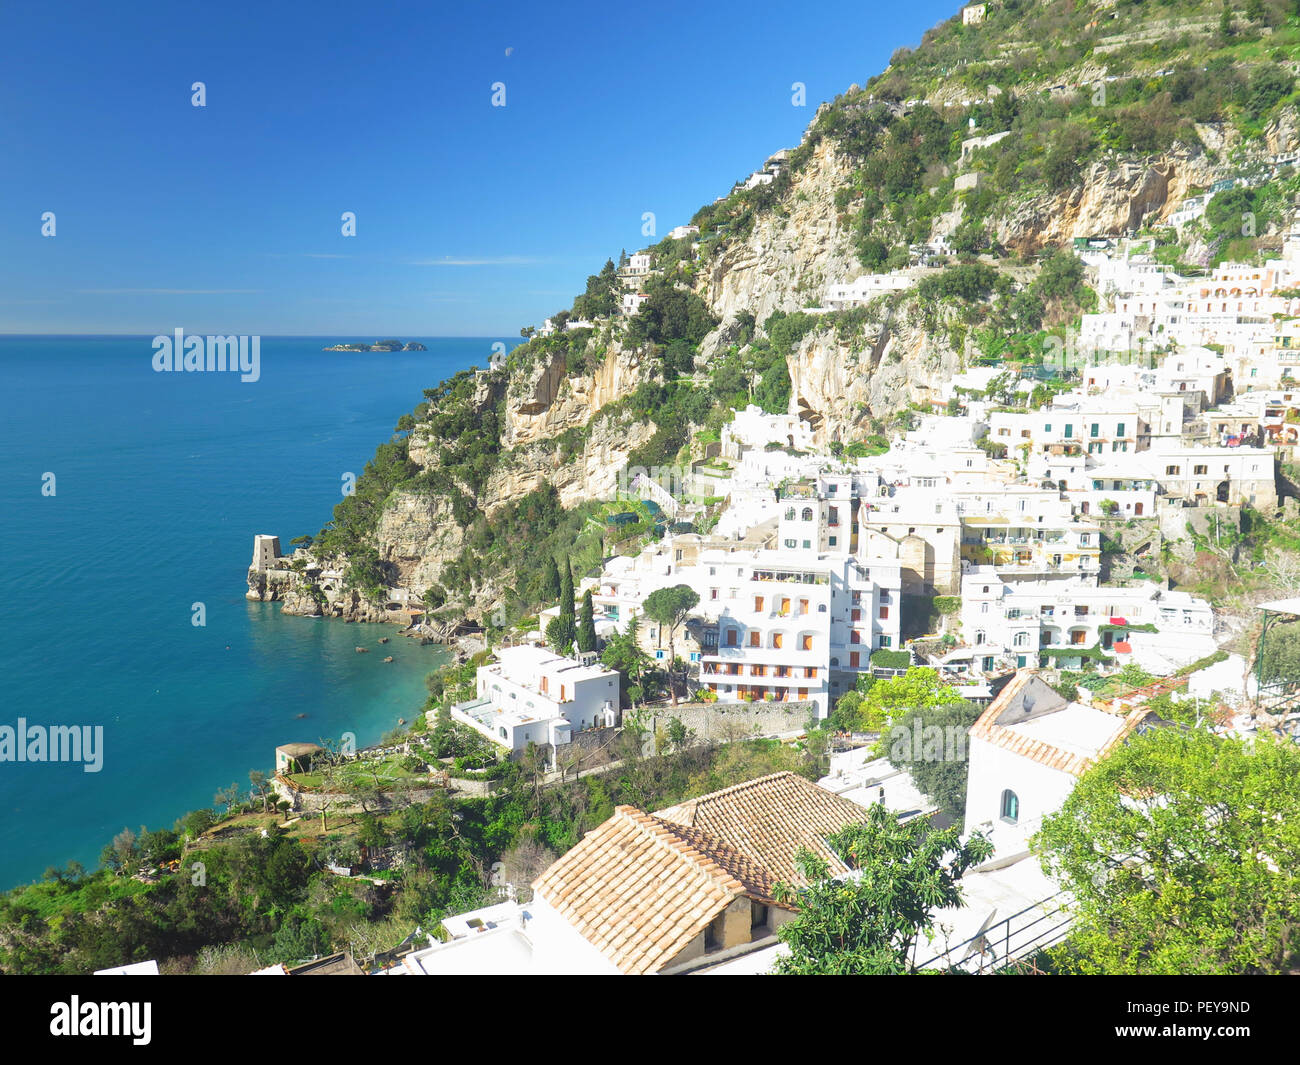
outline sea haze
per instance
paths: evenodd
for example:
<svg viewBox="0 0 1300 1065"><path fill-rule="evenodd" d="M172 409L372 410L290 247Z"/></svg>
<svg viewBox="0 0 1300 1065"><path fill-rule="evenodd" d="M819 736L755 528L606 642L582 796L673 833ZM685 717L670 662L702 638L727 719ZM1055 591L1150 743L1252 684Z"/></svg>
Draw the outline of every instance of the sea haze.
<svg viewBox="0 0 1300 1065"><path fill-rule="evenodd" d="M76 859L93 868L103 845L124 827L169 827L182 812L212 804L214 790L236 781L246 791L250 768L270 769L277 744L355 732L359 745L374 742L402 716L410 721L425 700L424 675L446 658L443 650L396 638L396 628L284 617L277 605L245 601L245 577L255 533L279 535L283 546L329 521L346 473L358 475L401 417L423 399L422 391L462 368L488 365L494 338L419 338L427 353L323 353L326 344L379 338L261 338L261 379L245 384L236 373L155 373L151 337L0 337L2 433L0 437L0 524L5 542L4 595L0 597L0 656L6 691L0 725L103 725L103 770L87 774L79 764L0 764L0 889ZM385 634L396 662L384 665L377 640ZM192 625L194 603L205 604L206 626ZM55 474L56 495L41 494L45 473Z"/></svg>

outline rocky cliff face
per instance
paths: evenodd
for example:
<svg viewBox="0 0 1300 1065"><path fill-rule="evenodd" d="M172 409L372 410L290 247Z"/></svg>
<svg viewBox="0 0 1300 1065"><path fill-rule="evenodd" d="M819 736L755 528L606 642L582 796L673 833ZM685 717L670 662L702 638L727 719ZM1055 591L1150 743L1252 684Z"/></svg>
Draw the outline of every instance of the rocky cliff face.
<svg viewBox="0 0 1300 1065"><path fill-rule="evenodd" d="M501 449L473 501L489 519L502 507L550 483L564 506L613 498L629 454L655 435L654 417L638 420L611 407L661 372L659 361L608 326L591 338L576 364L564 350L535 352L506 373L482 373L469 403L476 417L496 417ZM822 137L775 204L758 211L745 238L722 243L695 274L694 289L721 323L700 345L695 367L702 372L734 339L738 315L751 315L760 326L774 311L792 312L821 303L827 284L852 281L864 272L853 249L852 210L835 196L853 182L857 164L832 137ZM1294 110L1287 112L1252 143L1243 145L1230 129L1213 125L1197 127L1203 145L1183 147L1152 157L1110 155L1087 165L1074 187L1058 193L1042 192L999 204L987 218L989 230L1006 249L1028 255L1045 248L1066 246L1075 235L1125 232L1167 217L1187 195L1272 154L1294 152L1300 144ZM810 424L819 445L861 438L867 420L884 418L909 403L930 401L940 385L964 368L962 353L953 349L947 330L928 331L917 308L905 298L893 312L887 299L870 309L862 326L842 335L833 326L807 334L787 358L791 381L790 409ZM468 542L449 495L402 487L387 498L374 538L379 559L396 567L397 585L417 596L438 581L443 565L462 556ZM249 574L249 597L284 601L286 612L309 614L323 612L355 620L393 620L398 615L317 577L282 569L271 574ZM410 432L409 459L421 471L437 473L447 443L419 424ZM471 613L486 611L511 578L493 573L472 594ZM945 235L961 220L960 198L953 210L933 219L931 237ZM344 565L325 559L322 569Z"/></svg>
<svg viewBox="0 0 1300 1065"><path fill-rule="evenodd" d="M640 350L614 342L610 344L593 374L567 375L563 354L556 354L540 360L523 374L516 375L510 382L502 442L506 448L521 447L552 438L570 429L585 427L600 410L626 396L650 376L650 366ZM600 341L593 338L592 345L598 345Z"/></svg>
<svg viewBox="0 0 1300 1065"><path fill-rule="evenodd" d="M834 141L824 140L816 145L810 163L796 175L789 194L776 210L759 216L749 237L726 248L710 266L698 290L716 316L725 322L743 312L750 312L760 324L774 311L793 311L803 306L820 304L826 284L851 280L860 273L834 195L853 176L854 164L839 151Z"/></svg>

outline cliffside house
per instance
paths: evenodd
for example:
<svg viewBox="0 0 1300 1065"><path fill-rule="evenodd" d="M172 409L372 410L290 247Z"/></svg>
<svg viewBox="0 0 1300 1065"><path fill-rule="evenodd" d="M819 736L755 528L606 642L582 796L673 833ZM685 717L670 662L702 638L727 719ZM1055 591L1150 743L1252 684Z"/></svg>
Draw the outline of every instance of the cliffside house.
<svg viewBox="0 0 1300 1065"><path fill-rule="evenodd" d="M1040 827L1044 818L1060 809L1080 776L1135 732L1166 723L1141 705L1113 710L1065 700L1033 670L1021 670L983 713L969 732L969 770L965 816L966 831L984 830L995 846L992 863L1013 861L1028 854L1028 840Z"/></svg>
<svg viewBox="0 0 1300 1065"><path fill-rule="evenodd" d="M571 742L573 730L616 725L618 720L619 690L618 673L556 654L538 646L529 645L497 649L497 662L479 667L476 674L477 698L452 706L450 716L512 752L525 748L529 742L557 747Z"/></svg>
<svg viewBox="0 0 1300 1065"><path fill-rule="evenodd" d="M847 869L826 843L827 836L866 820L867 810L788 771L752 780L651 814L624 804L533 882L534 900L517 906L514 920L502 916L500 905L492 907L492 928L484 921L476 933L407 956L400 971L412 974L510 973L515 974L678 974L700 971L776 945L775 931L797 913L795 903L775 900L777 882L797 888L807 885L794 862L796 852L804 846L825 858L837 874Z"/></svg>

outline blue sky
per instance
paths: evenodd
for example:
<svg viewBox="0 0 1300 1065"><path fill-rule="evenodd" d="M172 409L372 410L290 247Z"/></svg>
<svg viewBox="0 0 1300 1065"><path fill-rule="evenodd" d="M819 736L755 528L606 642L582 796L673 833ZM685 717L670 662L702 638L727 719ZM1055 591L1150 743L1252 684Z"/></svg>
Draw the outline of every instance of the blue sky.
<svg viewBox="0 0 1300 1065"><path fill-rule="evenodd" d="M893 50L959 9L956 1L696 4L372 3L54 3L0 10L0 144L0 333L159 333L170 331L353 336L510 335L568 304L606 257L643 246L641 214L654 211L660 237L755 168L773 149L794 145L820 102L882 70ZM791 106L791 84L807 85L807 107ZM356 237L341 235L343 211L356 212ZM491 107L492 83L505 82L506 107ZM191 106L193 82L206 84L206 107ZM41 236L41 215L55 212L56 236Z"/></svg>

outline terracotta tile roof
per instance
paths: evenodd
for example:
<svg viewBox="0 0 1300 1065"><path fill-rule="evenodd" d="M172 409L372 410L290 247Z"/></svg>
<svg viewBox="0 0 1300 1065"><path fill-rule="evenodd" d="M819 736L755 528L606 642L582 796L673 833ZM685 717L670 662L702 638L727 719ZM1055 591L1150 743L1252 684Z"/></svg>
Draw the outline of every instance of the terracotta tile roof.
<svg viewBox="0 0 1300 1065"><path fill-rule="evenodd" d="M673 826L630 806L619 806L613 815L545 871L532 885L537 893L626 974L652 973L668 964L736 898L750 893L750 888L710 854L701 850ZM723 858L738 869L745 869L741 857L728 853Z"/></svg>
<svg viewBox="0 0 1300 1065"><path fill-rule="evenodd" d="M655 817L695 830L742 855L754 869L763 871L771 884L778 880L797 888L807 884L795 865L795 855L802 846L824 858L836 873L846 868L825 842L826 837L850 825L864 823L868 816L865 808L788 771L752 780L658 811Z"/></svg>
<svg viewBox="0 0 1300 1065"><path fill-rule="evenodd" d="M1025 736L1014 729L998 722L998 718L1014 703L1035 689L1045 689L1061 708L1069 704L1048 687L1034 669L1022 669L1017 674L988 706L970 730L969 735L1053 769L1078 777L1122 742L1149 716L1150 711L1141 707L1120 713L1105 705L1092 707L1099 712L1110 713L1122 722L1115 733L1092 757L1066 750L1042 740Z"/></svg>
<svg viewBox="0 0 1300 1065"><path fill-rule="evenodd" d="M751 781L683 803L652 816L626 804L544 872L532 885L540 896L625 973L651 973L668 965L734 900L743 896L774 906L773 889L778 880L797 887L806 883L794 866L794 854L805 845L840 870L845 867L824 842L826 836L867 819L866 809L787 771Z"/></svg>

